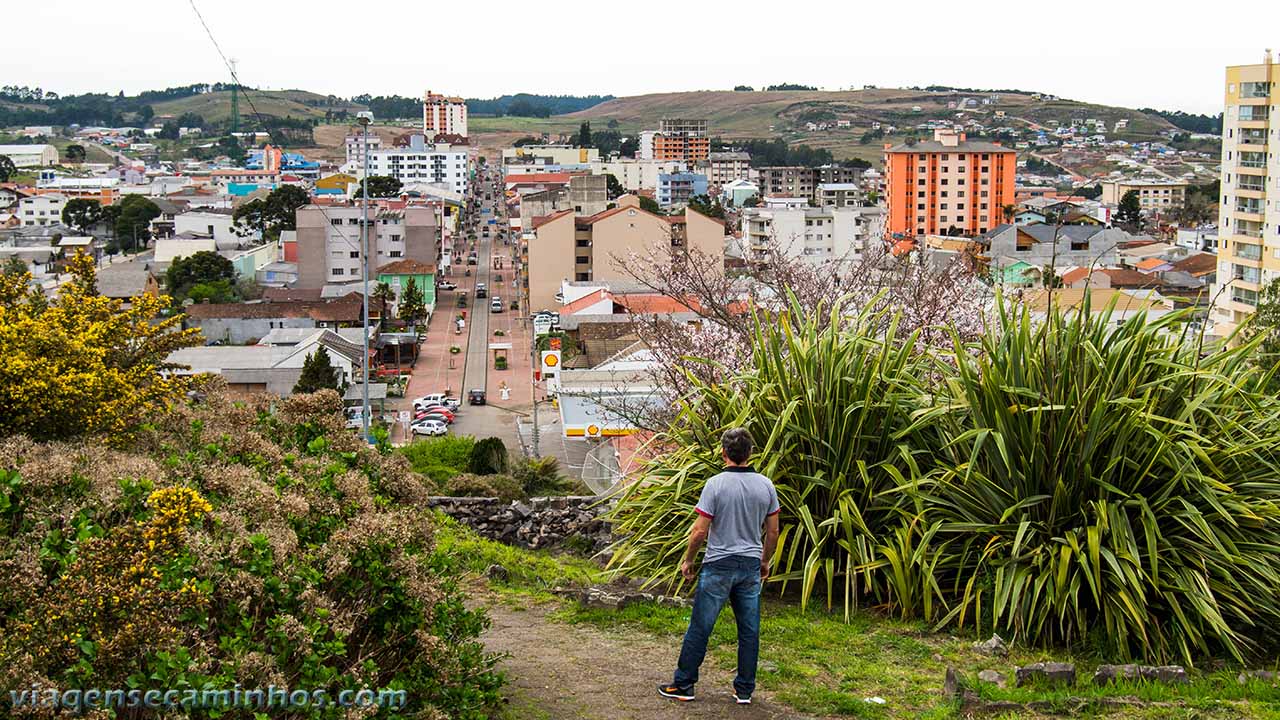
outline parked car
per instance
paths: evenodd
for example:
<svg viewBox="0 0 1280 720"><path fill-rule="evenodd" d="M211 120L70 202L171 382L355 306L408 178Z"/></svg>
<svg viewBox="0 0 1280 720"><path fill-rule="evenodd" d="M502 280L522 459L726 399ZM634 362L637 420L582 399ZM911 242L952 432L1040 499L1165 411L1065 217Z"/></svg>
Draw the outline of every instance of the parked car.
<svg viewBox="0 0 1280 720"><path fill-rule="evenodd" d="M458 295L456 302L456 307L461 308L467 308L467 297L465 293L461 293L463 294Z"/></svg>
<svg viewBox="0 0 1280 720"><path fill-rule="evenodd" d="M440 420L430 419L426 419L414 423L410 427L411 431L414 435L437 436L441 436L447 434L448 428L446 424Z"/></svg>
<svg viewBox="0 0 1280 720"><path fill-rule="evenodd" d="M445 290L457 290L457 285L450 281L445 280L438 283L437 285L438 289Z"/></svg>
<svg viewBox="0 0 1280 720"><path fill-rule="evenodd" d="M486 394L484 390L478 389L473 389L468 392L468 403L471 405L486 405Z"/></svg>
<svg viewBox="0 0 1280 720"><path fill-rule="evenodd" d="M442 405L448 396L446 393L434 393L419 397L413 400L413 404L416 408L421 406L436 405Z"/></svg>
<svg viewBox="0 0 1280 720"><path fill-rule="evenodd" d="M422 415L430 414L443 416L447 421L452 422L456 415L454 411L441 405L428 405L424 406L415 407L416 419L421 419Z"/></svg>
<svg viewBox="0 0 1280 720"><path fill-rule="evenodd" d="M423 420L438 420L445 424L449 425L453 425L453 413L447 413L442 409L435 409L431 410L425 410L412 417L416 424Z"/></svg>
<svg viewBox="0 0 1280 720"><path fill-rule="evenodd" d="M471 265L473 266L478 264L477 255L473 253L469 255L467 261L467 265Z"/></svg>
<svg viewBox="0 0 1280 720"><path fill-rule="evenodd" d="M491 313L502 313L504 308L500 297L495 296L491 302Z"/></svg>

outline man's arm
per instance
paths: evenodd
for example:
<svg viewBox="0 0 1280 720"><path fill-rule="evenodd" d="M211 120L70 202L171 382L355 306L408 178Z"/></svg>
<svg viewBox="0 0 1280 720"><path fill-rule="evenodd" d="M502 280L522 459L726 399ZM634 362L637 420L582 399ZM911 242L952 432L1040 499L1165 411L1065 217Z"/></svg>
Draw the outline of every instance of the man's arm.
<svg viewBox="0 0 1280 720"><path fill-rule="evenodd" d="M688 540L686 551L680 566L681 575L687 580L693 580L696 575L695 560L698 552L708 537L712 520L711 516L699 513L692 526Z"/></svg>
<svg viewBox="0 0 1280 720"><path fill-rule="evenodd" d="M764 528L765 533L763 553L761 563L761 577L763 581L771 575L770 563L775 550L780 530L779 513L775 512L766 517Z"/></svg>

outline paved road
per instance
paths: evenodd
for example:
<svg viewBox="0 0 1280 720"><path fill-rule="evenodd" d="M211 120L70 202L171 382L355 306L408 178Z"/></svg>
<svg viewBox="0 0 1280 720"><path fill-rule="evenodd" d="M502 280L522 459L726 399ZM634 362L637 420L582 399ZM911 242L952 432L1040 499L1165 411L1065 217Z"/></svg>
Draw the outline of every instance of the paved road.
<svg viewBox="0 0 1280 720"><path fill-rule="evenodd" d="M488 357L490 298L476 298L474 291L471 295L471 307L467 314L468 331L469 330L462 390L464 403L466 393L473 389L487 390L486 383ZM478 242L478 265L472 267L477 283L482 282L492 289L489 275L491 239L481 238Z"/></svg>

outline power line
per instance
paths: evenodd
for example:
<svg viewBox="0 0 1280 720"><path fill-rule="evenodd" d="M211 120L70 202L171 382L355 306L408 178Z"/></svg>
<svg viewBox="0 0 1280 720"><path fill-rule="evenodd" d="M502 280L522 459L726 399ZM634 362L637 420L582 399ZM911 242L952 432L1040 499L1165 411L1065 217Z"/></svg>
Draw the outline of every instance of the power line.
<svg viewBox="0 0 1280 720"><path fill-rule="evenodd" d="M220 46L196 5L194 0L189 0L189 4L223 62L237 88L245 89L238 77L233 64L227 57ZM257 110L247 90L244 96L261 127L265 129L267 125L264 121L262 115Z"/></svg>

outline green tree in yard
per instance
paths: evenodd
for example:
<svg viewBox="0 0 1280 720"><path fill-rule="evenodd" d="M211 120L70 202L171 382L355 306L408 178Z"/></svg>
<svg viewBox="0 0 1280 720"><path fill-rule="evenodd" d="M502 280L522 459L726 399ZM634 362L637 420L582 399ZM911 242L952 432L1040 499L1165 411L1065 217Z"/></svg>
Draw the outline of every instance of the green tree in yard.
<svg viewBox="0 0 1280 720"><path fill-rule="evenodd" d="M241 236L247 236L259 232L265 242L274 242L283 230L296 230L296 213L299 208L309 203L310 199L306 191L299 187L291 185L283 185L270 192L266 198L256 199L242 205L233 212L233 221L236 233Z"/></svg>
<svg viewBox="0 0 1280 720"><path fill-rule="evenodd" d="M339 371L332 367L331 359L325 347L321 345L306 356L300 377L291 391L296 394L317 392L324 389L338 390L340 383Z"/></svg>
<svg viewBox="0 0 1280 720"><path fill-rule="evenodd" d="M398 179L388 176L371 176L367 178L368 190L368 196L371 198L389 198L398 197L401 191L402 184ZM357 189L357 197L363 197L363 186Z"/></svg>
<svg viewBox="0 0 1280 720"><path fill-rule="evenodd" d="M468 464L468 472L478 475L487 475L504 474L508 472L509 463L507 450L502 440L496 437L490 437L476 442L472 449Z"/></svg>
<svg viewBox="0 0 1280 720"><path fill-rule="evenodd" d="M74 163L83 163L87 155L85 147L79 144L70 144L65 148L64 155L67 161Z"/></svg>
<svg viewBox="0 0 1280 720"><path fill-rule="evenodd" d="M1255 363L1268 374L1267 385L1272 394L1280 393L1280 280L1273 280L1264 287L1260 295L1254 314L1250 318L1244 335L1251 339L1262 335L1255 357Z"/></svg>
<svg viewBox="0 0 1280 720"><path fill-rule="evenodd" d="M426 315L425 300L423 292L418 286L415 278L409 277L402 291L398 311L400 319L409 323L414 324Z"/></svg>
<svg viewBox="0 0 1280 720"><path fill-rule="evenodd" d="M380 310L379 321L380 327L384 327L387 317L387 308L389 303L394 302L396 298L396 294L388 282L378 282L370 296L371 299L379 303Z"/></svg>
<svg viewBox="0 0 1280 720"><path fill-rule="evenodd" d="M21 276L27 273L29 269L26 263L17 256L10 256L4 262L0 271L0 275L15 276Z"/></svg>
<svg viewBox="0 0 1280 720"><path fill-rule="evenodd" d="M239 299L234 285L229 281L224 279L211 282L197 283L184 292L184 296L196 303L231 303Z"/></svg>
<svg viewBox="0 0 1280 720"><path fill-rule="evenodd" d="M612 200L626 193L625 189L623 186L613 174L607 174L607 195L608 199Z"/></svg>
<svg viewBox="0 0 1280 720"><path fill-rule="evenodd" d="M1140 229L1142 224L1141 210L1139 196L1137 190L1129 190L1121 199L1118 205L1115 220L1119 222L1132 225Z"/></svg>
<svg viewBox="0 0 1280 720"><path fill-rule="evenodd" d="M726 218L726 213L725 209L718 198L712 198L705 194L692 197L688 204L688 208L705 216L722 220Z"/></svg>
<svg viewBox="0 0 1280 720"><path fill-rule="evenodd" d="M105 218L104 210L99 201L85 198L73 198L64 205L62 216L62 223L73 228L85 235L91 227Z"/></svg>
<svg viewBox="0 0 1280 720"><path fill-rule="evenodd" d="M639 197L639 207L643 210L660 215L664 214L660 205L652 198L643 195Z"/></svg>
<svg viewBox="0 0 1280 720"><path fill-rule="evenodd" d="M117 243L126 250L130 250L145 247L151 237L150 222L162 213L157 205L142 195L128 195L118 204L119 214L115 221L114 231Z"/></svg>
<svg viewBox="0 0 1280 720"><path fill-rule="evenodd" d="M173 140L175 141L179 139L180 129L179 124L171 120L164 122L158 134L159 139Z"/></svg>
<svg viewBox="0 0 1280 720"><path fill-rule="evenodd" d="M592 147L592 136L589 122L584 121L580 127L577 139L577 146L583 148Z"/></svg>
<svg viewBox="0 0 1280 720"><path fill-rule="evenodd" d="M8 182L11 177L17 173L17 169L12 160L8 156L0 155L0 182Z"/></svg>
<svg viewBox="0 0 1280 720"><path fill-rule="evenodd" d="M230 260L213 251L199 251L190 256L176 258L165 272L166 284L170 294L177 297L186 296L196 285L225 282L230 288L235 279L235 269Z"/></svg>
<svg viewBox="0 0 1280 720"><path fill-rule="evenodd" d="M227 156L232 164L241 167L247 158L247 153L245 149L235 137L228 135L220 139L218 143L218 151Z"/></svg>

